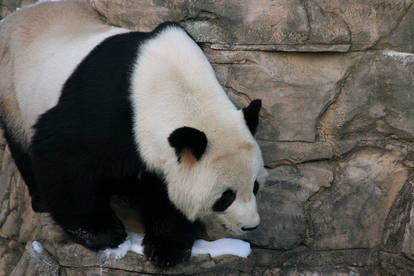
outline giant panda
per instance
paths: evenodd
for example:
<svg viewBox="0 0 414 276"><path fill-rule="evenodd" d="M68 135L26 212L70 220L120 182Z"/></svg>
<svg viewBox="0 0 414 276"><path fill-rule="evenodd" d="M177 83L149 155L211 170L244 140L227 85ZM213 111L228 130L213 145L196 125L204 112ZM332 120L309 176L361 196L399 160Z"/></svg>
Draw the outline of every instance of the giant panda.
<svg viewBox="0 0 414 276"><path fill-rule="evenodd" d="M33 210L40 212L49 212L58 225L75 241L93 250L116 247L126 239L125 228L109 205L110 198L117 193L124 193L139 211L145 231L143 243L145 256L159 267L171 266L189 259L198 226L207 221L217 223L236 236L256 229L260 222L255 195L267 176L259 146L253 136L257 128L261 101L256 99L240 111L233 105L220 85L210 64L200 48L181 26L174 23L163 23L151 32L137 32L106 25L95 11L82 1L47 2L21 9L5 19L0 25L0 102L1 124L13 158L30 192Z"/></svg>

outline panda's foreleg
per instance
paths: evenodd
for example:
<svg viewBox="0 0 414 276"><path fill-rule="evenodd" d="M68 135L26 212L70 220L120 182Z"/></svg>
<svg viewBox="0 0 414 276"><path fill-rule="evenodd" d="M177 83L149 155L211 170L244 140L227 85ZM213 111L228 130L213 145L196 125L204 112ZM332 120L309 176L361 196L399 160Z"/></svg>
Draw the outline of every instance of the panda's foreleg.
<svg viewBox="0 0 414 276"><path fill-rule="evenodd" d="M185 261L189 259L191 255L191 249L195 240L198 228L200 226L198 222L191 222L172 204L168 197L165 184L162 178L153 173L143 172L140 182L133 194L141 215L143 224L145 229L145 234L143 242L145 256L155 265L159 267L169 267Z"/></svg>

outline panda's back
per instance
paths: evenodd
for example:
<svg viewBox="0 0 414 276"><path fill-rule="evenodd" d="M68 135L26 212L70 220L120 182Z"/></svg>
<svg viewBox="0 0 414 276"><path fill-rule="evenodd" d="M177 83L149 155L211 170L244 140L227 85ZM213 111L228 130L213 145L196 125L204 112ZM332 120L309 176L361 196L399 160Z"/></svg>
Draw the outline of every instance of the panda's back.
<svg viewBox="0 0 414 276"><path fill-rule="evenodd" d="M167 143L168 136L174 129L184 126L196 128L206 133L210 149L217 147L227 148L237 143L236 138L252 140L241 113L237 111L218 82L211 66L203 52L189 35L179 26L169 23L163 24L151 33L138 33L106 25L92 9L82 2L74 1L49 2L22 9L6 19L0 26L0 50L6 53L0 61L0 91L0 102L8 124L28 135L18 135L29 139L32 135L32 127L43 113L44 120L37 126L38 130L46 125L49 118L53 118L55 135L69 136L56 124L64 122L73 129L88 129L78 136L87 135L115 145L120 136L125 137L125 148L131 149L133 139L147 165L158 167L166 160L175 160L174 151ZM97 149L105 145L100 144Z"/></svg>
<svg viewBox="0 0 414 276"><path fill-rule="evenodd" d="M79 1L66 1L64 2L47 2L31 6L20 10L5 19L0 26L0 51L6 53L0 62L1 73L5 73L9 77L0 80L0 99L4 102L15 102L15 105L6 104L2 107L6 116L6 120L18 123L24 132L31 136L31 128L41 114L56 105L65 82L84 58L91 52L93 48L109 36L129 31L103 24L96 13L86 3Z"/></svg>
<svg viewBox="0 0 414 276"><path fill-rule="evenodd" d="M174 160L175 152L166 142L169 136L175 129L185 126L197 129L205 133L208 140L210 153L214 152L224 152L242 140L253 139L246 126L241 112L235 108L218 81L211 65L202 50L190 36L182 28L172 25L164 28L156 35L141 45L131 79L131 99L135 108L134 131L140 151L146 161L148 166L158 168L166 164L167 160Z"/></svg>

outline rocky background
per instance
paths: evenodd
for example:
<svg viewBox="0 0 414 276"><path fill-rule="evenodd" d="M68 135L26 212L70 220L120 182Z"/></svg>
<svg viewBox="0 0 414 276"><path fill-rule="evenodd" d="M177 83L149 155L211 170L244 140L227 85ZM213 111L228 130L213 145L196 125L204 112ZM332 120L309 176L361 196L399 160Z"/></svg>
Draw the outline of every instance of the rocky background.
<svg viewBox="0 0 414 276"><path fill-rule="evenodd" d="M217 72L218 78L237 106L246 105L251 99L262 98L263 106L258 137L271 178L258 194L262 222L260 228L247 237L254 249L248 260L227 256L216 258L200 256L171 270L160 271L151 266L142 256L130 253L123 260L105 260L100 256L70 242L46 214L36 214L30 209L28 193L14 165L4 140L0 145L0 275L143 275L158 274L239 275L414 275L414 58L414 0L259 0L251 1L222 0L89 0L90 4L111 24L137 30L150 30L165 20L181 22L202 46ZM34 1L0 0L0 15L5 16L17 7ZM40 241L45 250L32 246L35 240Z"/></svg>

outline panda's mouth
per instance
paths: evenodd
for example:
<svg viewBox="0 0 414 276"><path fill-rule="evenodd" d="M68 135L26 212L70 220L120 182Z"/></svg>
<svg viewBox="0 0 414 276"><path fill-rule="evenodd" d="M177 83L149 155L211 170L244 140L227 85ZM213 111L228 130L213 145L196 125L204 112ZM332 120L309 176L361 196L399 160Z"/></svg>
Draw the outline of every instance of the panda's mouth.
<svg viewBox="0 0 414 276"><path fill-rule="evenodd" d="M239 231L236 230L231 227L230 227L223 223L221 223L221 225L223 229L223 230L232 235L237 236L242 236L246 233L245 232Z"/></svg>

